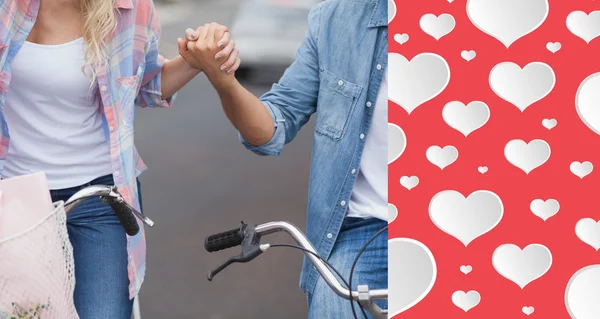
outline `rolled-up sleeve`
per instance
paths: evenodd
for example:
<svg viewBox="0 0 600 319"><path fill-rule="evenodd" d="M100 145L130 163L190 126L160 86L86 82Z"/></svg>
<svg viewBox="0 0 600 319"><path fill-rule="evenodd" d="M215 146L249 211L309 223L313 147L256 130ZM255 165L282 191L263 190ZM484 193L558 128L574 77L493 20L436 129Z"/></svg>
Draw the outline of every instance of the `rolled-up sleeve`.
<svg viewBox="0 0 600 319"><path fill-rule="evenodd" d="M165 100L162 95L162 69L166 59L159 54L159 44L161 29L158 17L151 1L151 7L148 26L150 43L145 54L145 64L144 73L142 77L140 90L135 102L136 105L142 107L170 107L175 99L176 94Z"/></svg>
<svg viewBox="0 0 600 319"><path fill-rule="evenodd" d="M259 155L269 155L276 156L280 154L284 146L293 140L302 127L307 123L311 115L316 112L319 87L319 65L317 45L320 22L320 11L322 7L322 3L312 7L308 17L308 28L303 42L297 52L296 60L286 70L279 82L273 85L272 89L264 94L260 99L269 111L275 127L274 135L266 144L259 146L254 146L246 142L240 134L240 140L245 147Z"/></svg>

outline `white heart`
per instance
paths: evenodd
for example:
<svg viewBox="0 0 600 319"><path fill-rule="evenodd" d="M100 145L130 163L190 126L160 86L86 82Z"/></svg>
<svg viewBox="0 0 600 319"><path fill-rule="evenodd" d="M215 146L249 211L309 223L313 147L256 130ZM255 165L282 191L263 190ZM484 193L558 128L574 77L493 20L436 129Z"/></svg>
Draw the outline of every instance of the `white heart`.
<svg viewBox="0 0 600 319"><path fill-rule="evenodd" d="M533 306L525 306L522 308L522 312L528 316L534 313L535 310Z"/></svg>
<svg viewBox="0 0 600 319"><path fill-rule="evenodd" d="M567 17L566 22L567 27L570 32L582 39L587 43L591 42L596 37L600 36L600 11L592 11L589 15L582 11L575 11L570 13Z"/></svg>
<svg viewBox="0 0 600 319"><path fill-rule="evenodd" d="M513 165L519 168L528 174L536 168L544 164L549 159L551 152L549 144L543 140L536 139L531 141L528 143L522 140L512 140L506 144L504 152L506 159Z"/></svg>
<svg viewBox="0 0 600 319"><path fill-rule="evenodd" d="M600 220L596 221L590 218L585 218L578 221L575 228L576 234L581 241L593 247L596 251L600 250Z"/></svg>
<svg viewBox="0 0 600 319"><path fill-rule="evenodd" d="M557 124L557 120L555 119L546 119L542 120L542 125L549 130L553 129Z"/></svg>
<svg viewBox="0 0 600 319"><path fill-rule="evenodd" d="M437 268L435 259L429 248L420 242L412 239L404 238L396 238L388 240L388 253L389 259L388 264L389 272L388 276L389 290L389 295L388 312L390 318L395 316L411 308L423 299L432 289L436 280L437 274Z"/></svg>
<svg viewBox="0 0 600 319"><path fill-rule="evenodd" d="M587 161L582 163L576 161L571 163L570 167L570 171L575 175L582 179L586 176L592 173L593 169L593 165L591 162Z"/></svg>
<svg viewBox="0 0 600 319"><path fill-rule="evenodd" d="M461 53L461 57L465 60L469 62L475 58L476 56L476 52L473 50L468 50L470 51L464 50Z"/></svg>
<svg viewBox="0 0 600 319"><path fill-rule="evenodd" d="M548 42L546 46L546 47L550 52L554 53L558 52L561 48L562 46L560 42Z"/></svg>
<svg viewBox="0 0 600 319"><path fill-rule="evenodd" d="M522 250L517 246L513 244L505 244L498 247L494 252L492 258L493 265L497 272L504 277L517 284L522 289L531 282L541 277L550 269L552 262L552 254L548 248L540 244L532 244L526 247Z"/></svg>
<svg viewBox="0 0 600 319"><path fill-rule="evenodd" d="M557 214L560 209L560 205L558 201L554 199L549 199L545 201L541 199L534 199L530 205L530 209L532 213L540 218L545 221L551 217Z"/></svg>
<svg viewBox="0 0 600 319"><path fill-rule="evenodd" d="M438 167L443 170L443 169L456 161L458 157L458 151L455 147L450 145L446 146L442 149L441 147L435 145L428 148L426 152L426 157L430 162Z"/></svg>
<svg viewBox="0 0 600 319"><path fill-rule="evenodd" d="M452 0L446 0L450 3L452 3L454 1Z"/></svg>
<svg viewBox="0 0 600 319"><path fill-rule="evenodd" d="M395 18L397 11L397 9L394 1L392 0L388 0L388 24Z"/></svg>
<svg viewBox="0 0 600 319"><path fill-rule="evenodd" d="M426 14L421 17L420 22L420 26L423 31L437 40L450 33L454 28L456 24L455 20L453 16L449 14L441 14L440 16L436 16L433 14Z"/></svg>
<svg viewBox="0 0 600 319"><path fill-rule="evenodd" d="M479 168L478 166L478 171L482 174L484 174L488 172L488 167L486 166L480 166Z"/></svg>
<svg viewBox="0 0 600 319"><path fill-rule="evenodd" d="M398 211L396 206L390 203L388 203L388 223L391 223L396 219L398 215Z"/></svg>
<svg viewBox="0 0 600 319"><path fill-rule="evenodd" d="M466 275L470 273L471 271L472 273L472 266L468 265L463 265L460 267L460 271Z"/></svg>
<svg viewBox="0 0 600 319"><path fill-rule="evenodd" d="M478 101L473 101L466 105L459 101L451 101L445 105L442 111L442 116L444 120L449 126L462 133L466 137L474 131L484 126L490 118L490 109L484 102Z"/></svg>
<svg viewBox="0 0 600 319"><path fill-rule="evenodd" d="M534 31L546 20L549 10L549 5L547 0L468 0L467 5L467 14L472 23L479 29L485 33L495 38L505 45L507 48L518 39Z"/></svg>
<svg viewBox="0 0 600 319"><path fill-rule="evenodd" d="M579 117L592 131L600 135L600 71L587 77L579 86L576 97L576 106Z"/></svg>
<svg viewBox="0 0 600 319"><path fill-rule="evenodd" d="M472 290L467 293L463 291L457 291L453 293L452 298L452 302L459 308L467 312L479 304L481 300L481 295L476 291Z"/></svg>
<svg viewBox="0 0 600 319"><path fill-rule="evenodd" d="M495 193L485 190L479 190L472 193L466 198L459 192L452 190L447 190L437 193L431 200L429 206L429 215L434 224L441 230L459 240L466 246L475 239L492 230L499 223L503 216L504 209L502 201Z"/></svg>
<svg viewBox="0 0 600 319"><path fill-rule="evenodd" d="M402 176L400 179L400 184L407 189L410 190L417 186L419 183L419 178L416 176L410 176L412 177L406 176Z"/></svg>
<svg viewBox="0 0 600 319"><path fill-rule="evenodd" d="M447 87L450 77L450 70L446 61L439 55L432 53L422 53L414 57L410 62L403 56L397 53L389 53L389 89L388 94L390 100L404 108L409 114L422 104L434 98L438 95Z"/></svg>
<svg viewBox="0 0 600 319"><path fill-rule="evenodd" d="M388 164L390 164L399 158L403 153L406 148L407 141L406 136L403 130L397 125L393 123L388 123Z"/></svg>
<svg viewBox="0 0 600 319"><path fill-rule="evenodd" d="M402 45L402 44L406 43L409 39L409 35L405 33L403 34L395 34L394 36L394 40L398 43Z"/></svg>
<svg viewBox="0 0 600 319"><path fill-rule="evenodd" d="M534 62L530 63L523 68L516 64L511 62L503 62L495 66L490 73L489 79L489 83L494 93L504 100L514 105L522 111L532 104L544 98L553 90L556 80L554 70L548 65L541 62Z"/></svg>
<svg viewBox="0 0 600 319"><path fill-rule="evenodd" d="M576 272L571 278L567 286L565 293L565 304L571 318L576 319L595 319L600 318L600 294L600 265L592 265L583 268Z"/></svg>

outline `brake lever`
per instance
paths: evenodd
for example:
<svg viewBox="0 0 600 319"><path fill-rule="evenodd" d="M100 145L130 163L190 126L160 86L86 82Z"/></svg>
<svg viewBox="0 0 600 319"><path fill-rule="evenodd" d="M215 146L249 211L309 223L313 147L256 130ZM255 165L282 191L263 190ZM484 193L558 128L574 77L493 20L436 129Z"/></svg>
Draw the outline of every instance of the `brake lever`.
<svg viewBox="0 0 600 319"><path fill-rule="evenodd" d="M234 263L246 263L254 259L264 252L263 248L260 244L261 235L255 232L255 226L248 225L245 230L245 236L243 241L241 245L242 247L242 252L238 255L232 257L222 264L209 272L207 277L208 281L212 281L215 276L230 265Z"/></svg>

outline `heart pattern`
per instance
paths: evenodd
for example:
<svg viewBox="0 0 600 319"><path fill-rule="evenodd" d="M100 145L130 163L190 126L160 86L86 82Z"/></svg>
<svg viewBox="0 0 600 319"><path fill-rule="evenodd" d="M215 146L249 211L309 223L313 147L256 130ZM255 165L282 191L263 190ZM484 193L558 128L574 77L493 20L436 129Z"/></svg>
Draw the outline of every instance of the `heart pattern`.
<svg viewBox="0 0 600 319"><path fill-rule="evenodd" d="M429 294L395 317L405 319L473 317L491 319L520 318L559 318L600 319L600 293L600 265L591 265L600 252L600 214L596 206L600 176L595 168L600 159L600 101L600 66L597 62L600 42L600 9L594 1L513 0L419 1L395 0L400 9L389 27L393 34L410 34L410 41L390 41L390 85L389 121L402 128L411 144L389 167L389 201L404 213L390 223L389 238L413 238L427 245L434 256L439 272ZM409 190L398 182L401 177L420 176L419 185Z"/></svg>

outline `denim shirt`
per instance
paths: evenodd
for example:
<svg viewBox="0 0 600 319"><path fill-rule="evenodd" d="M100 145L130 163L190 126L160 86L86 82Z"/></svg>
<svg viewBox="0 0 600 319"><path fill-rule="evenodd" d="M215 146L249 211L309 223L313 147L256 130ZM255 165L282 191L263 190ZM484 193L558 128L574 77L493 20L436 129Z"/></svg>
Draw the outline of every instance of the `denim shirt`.
<svg viewBox="0 0 600 319"><path fill-rule="evenodd" d="M279 155L285 144L290 143L314 113L316 117L310 176L307 222L307 236L319 254L325 258L329 257L346 214L372 118L378 92L387 64L388 33L387 28L387 0L328 0L313 7L309 15L309 28L295 60L282 77L261 99L270 112L276 127L274 135L268 143L258 147L252 146L242 139L242 143L249 149L260 155ZM310 299L319 275L315 268L305 258L300 286Z"/></svg>

